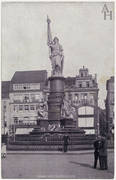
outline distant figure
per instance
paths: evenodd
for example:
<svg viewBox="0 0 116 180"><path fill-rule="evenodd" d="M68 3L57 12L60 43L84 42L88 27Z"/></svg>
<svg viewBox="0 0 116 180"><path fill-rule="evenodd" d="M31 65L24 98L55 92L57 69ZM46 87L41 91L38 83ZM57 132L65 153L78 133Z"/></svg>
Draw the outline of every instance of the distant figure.
<svg viewBox="0 0 116 180"><path fill-rule="evenodd" d="M1 156L2 154L2 158L5 158L7 154L6 151L6 144L4 142L1 149L1 154L2 152Z"/></svg>
<svg viewBox="0 0 116 180"><path fill-rule="evenodd" d="M101 142L100 139L100 135L94 142L94 168L96 168L98 159L99 159L99 150Z"/></svg>
<svg viewBox="0 0 116 180"><path fill-rule="evenodd" d="M107 140L105 136L102 136L101 142L101 146L99 150L99 154L100 164L100 169L103 170L107 170L108 169L107 162Z"/></svg>
<svg viewBox="0 0 116 180"><path fill-rule="evenodd" d="M67 152L67 150L69 142L70 139L68 135L64 135L63 138L63 151L66 152Z"/></svg>

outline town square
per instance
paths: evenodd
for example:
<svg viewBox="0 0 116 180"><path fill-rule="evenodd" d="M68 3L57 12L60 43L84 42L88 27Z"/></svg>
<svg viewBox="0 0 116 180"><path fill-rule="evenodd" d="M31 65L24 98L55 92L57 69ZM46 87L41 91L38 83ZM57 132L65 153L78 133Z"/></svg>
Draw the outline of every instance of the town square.
<svg viewBox="0 0 116 180"><path fill-rule="evenodd" d="M102 2L62 2L64 3L56 2L3 2L2 5L2 80L1 84L2 88L1 109L1 134L2 138L1 147L1 172L2 178L14 178L18 179L22 178L55 179L114 179L114 111L114 47L114 3L110 2L106 3Z"/></svg>

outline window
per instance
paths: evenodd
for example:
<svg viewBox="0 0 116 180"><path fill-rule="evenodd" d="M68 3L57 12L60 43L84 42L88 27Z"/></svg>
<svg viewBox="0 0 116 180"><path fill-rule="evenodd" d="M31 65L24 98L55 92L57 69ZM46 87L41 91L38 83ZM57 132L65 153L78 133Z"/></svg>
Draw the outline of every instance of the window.
<svg viewBox="0 0 116 180"><path fill-rule="evenodd" d="M30 110L35 110L35 106L34 105L30 105Z"/></svg>
<svg viewBox="0 0 116 180"><path fill-rule="evenodd" d="M24 96L24 102L29 102L29 95L28 94Z"/></svg>
<svg viewBox="0 0 116 180"><path fill-rule="evenodd" d="M23 123L26 124L30 123L29 122L29 117L24 117Z"/></svg>
<svg viewBox="0 0 116 180"><path fill-rule="evenodd" d="M94 108L92 107L87 106L83 106L78 109L78 114L81 115L89 115L89 114L93 115L94 113Z"/></svg>
<svg viewBox="0 0 116 180"><path fill-rule="evenodd" d="M83 73L81 73L81 77L83 77Z"/></svg>
<svg viewBox="0 0 116 180"><path fill-rule="evenodd" d="M81 82L79 85L80 89L82 86Z"/></svg>
<svg viewBox="0 0 116 180"><path fill-rule="evenodd" d="M7 121L4 122L4 127L7 127Z"/></svg>
<svg viewBox="0 0 116 180"><path fill-rule="evenodd" d="M31 94L31 101L35 101L35 94Z"/></svg>
<svg viewBox="0 0 116 180"><path fill-rule="evenodd" d="M17 124L18 124L18 117L14 117L14 123Z"/></svg>
<svg viewBox="0 0 116 180"><path fill-rule="evenodd" d="M16 90L26 90L30 89L30 84L13 84L13 89Z"/></svg>
<svg viewBox="0 0 116 180"><path fill-rule="evenodd" d="M36 100L39 100L41 98L39 94L36 94L35 97Z"/></svg>
<svg viewBox="0 0 116 180"><path fill-rule="evenodd" d="M4 110L6 110L6 105L4 105Z"/></svg>
<svg viewBox="0 0 116 180"><path fill-rule="evenodd" d="M24 84L23 87L23 89L28 89L26 90L30 89L30 84Z"/></svg>
<svg viewBox="0 0 116 180"><path fill-rule="evenodd" d="M36 105L36 110L40 109L39 108L39 105Z"/></svg>
<svg viewBox="0 0 116 180"><path fill-rule="evenodd" d="M43 95L41 91L40 93L36 94L35 95L35 100L40 101L42 101Z"/></svg>
<svg viewBox="0 0 116 180"><path fill-rule="evenodd" d="M40 83L35 83L31 84L30 90L31 89L40 89Z"/></svg>
<svg viewBox="0 0 116 180"><path fill-rule="evenodd" d="M72 94L69 93L68 97L69 95L69 100L72 100Z"/></svg>
<svg viewBox="0 0 116 180"><path fill-rule="evenodd" d="M17 112L18 110L18 106L16 105L14 105L14 111Z"/></svg>
<svg viewBox="0 0 116 180"><path fill-rule="evenodd" d="M29 106L27 105L25 105L25 110L29 110Z"/></svg>
<svg viewBox="0 0 116 180"><path fill-rule="evenodd" d="M92 99L90 99L90 103L93 104L94 104L94 100Z"/></svg>
<svg viewBox="0 0 116 180"><path fill-rule="evenodd" d="M87 87L89 87L89 82L87 82Z"/></svg>
<svg viewBox="0 0 116 180"><path fill-rule="evenodd" d="M86 135L87 134L95 134L95 129L84 129Z"/></svg>
<svg viewBox="0 0 116 180"><path fill-rule="evenodd" d="M19 124L23 124L23 120L19 120Z"/></svg>
<svg viewBox="0 0 116 180"><path fill-rule="evenodd" d="M19 105L19 111L22 111L23 109L23 105Z"/></svg>
<svg viewBox="0 0 116 180"><path fill-rule="evenodd" d="M75 101L78 101L78 94L75 94Z"/></svg>
<svg viewBox="0 0 116 180"><path fill-rule="evenodd" d="M84 98L86 101L87 97L87 95L86 92L83 96L83 100Z"/></svg>
<svg viewBox="0 0 116 180"><path fill-rule="evenodd" d="M87 76L87 72L85 72L85 76Z"/></svg>
<svg viewBox="0 0 116 180"><path fill-rule="evenodd" d="M78 123L79 127L94 127L94 118L89 118L91 117L87 118L88 117L84 118L78 118Z"/></svg>

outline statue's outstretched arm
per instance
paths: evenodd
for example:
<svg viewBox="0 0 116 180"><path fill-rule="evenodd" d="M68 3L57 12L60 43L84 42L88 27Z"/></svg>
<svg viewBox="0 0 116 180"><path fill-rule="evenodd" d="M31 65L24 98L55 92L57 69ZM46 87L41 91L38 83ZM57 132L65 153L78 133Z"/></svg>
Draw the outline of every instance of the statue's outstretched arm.
<svg viewBox="0 0 116 180"><path fill-rule="evenodd" d="M50 25L51 21L47 15L47 25L48 23L47 28L47 42L48 46L50 46L52 42L52 37Z"/></svg>

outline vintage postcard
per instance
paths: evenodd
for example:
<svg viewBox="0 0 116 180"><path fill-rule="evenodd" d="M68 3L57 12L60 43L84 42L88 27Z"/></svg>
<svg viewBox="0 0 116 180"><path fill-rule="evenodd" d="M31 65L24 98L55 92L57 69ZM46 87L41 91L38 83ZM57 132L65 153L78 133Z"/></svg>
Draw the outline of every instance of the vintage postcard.
<svg viewBox="0 0 116 180"><path fill-rule="evenodd" d="M114 13L114 2L109 1L105 2L69 2L1 2L1 17L2 23L1 30L2 58L1 99L1 174L2 178L19 179L114 179Z"/></svg>

